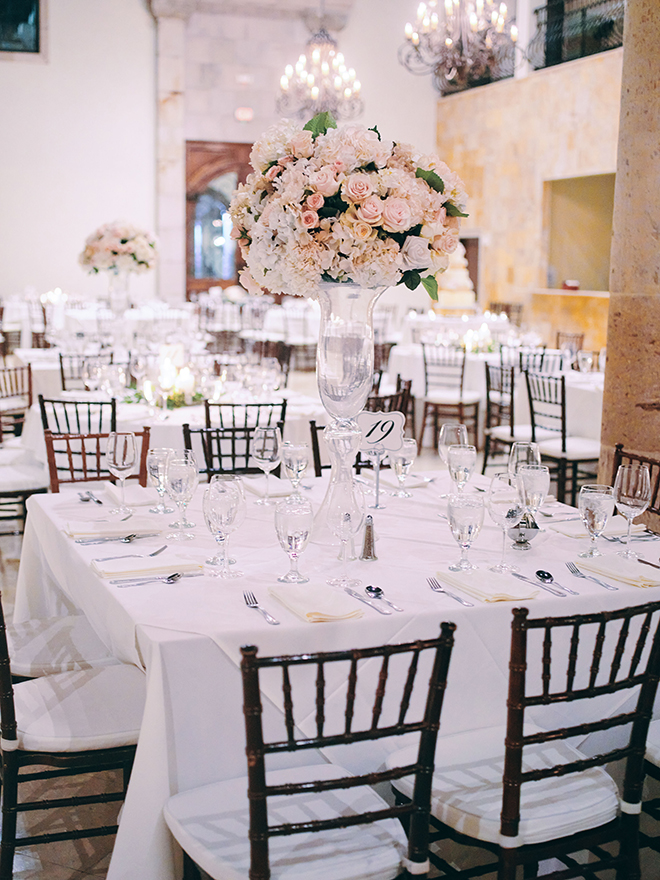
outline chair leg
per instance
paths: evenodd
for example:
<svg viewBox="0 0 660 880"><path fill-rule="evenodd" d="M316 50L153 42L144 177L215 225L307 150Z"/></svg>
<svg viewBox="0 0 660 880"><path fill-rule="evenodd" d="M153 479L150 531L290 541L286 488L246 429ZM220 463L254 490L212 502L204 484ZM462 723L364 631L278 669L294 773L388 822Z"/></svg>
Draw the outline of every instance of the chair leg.
<svg viewBox="0 0 660 880"><path fill-rule="evenodd" d="M201 880L201 871L194 861L184 851L183 856L183 880Z"/></svg>
<svg viewBox="0 0 660 880"><path fill-rule="evenodd" d="M497 880L515 880L516 874L516 868L517 862L515 858L515 849L501 848L499 852Z"/></svg>
<svg viewBox="0 0 660 880"><path fill-rule="evenodd" d="M557 501L563 503L565 502L566 483L566 460L559 460L557 466Z"/></svg>
<svg viewBox="0 0 660 880"><path fill-rule="evenodd" d="M3 763L2 810L2 828L0 844L0 880L12 880L13 874L13 865L16 839L17 813L16 807L17 803L18 773L18 768L10 753L5 755Z"/></svg>
<svg viewBox="0 0 660 880"><path fill-rule="evenodd" d="M489 455L490 447L490 435L486 434L485 440L484 455L482 469L481 473L485 475L485 472Z"/></svg>
<svg viewBox="0 0 660 880"><path fill-rule="evenodd" d="M420 428L420 431L417 444L418 448L418 454L420 454L422 449L423 441L426 425L429 404L425 401L424 408L423 417Z"/></svg>

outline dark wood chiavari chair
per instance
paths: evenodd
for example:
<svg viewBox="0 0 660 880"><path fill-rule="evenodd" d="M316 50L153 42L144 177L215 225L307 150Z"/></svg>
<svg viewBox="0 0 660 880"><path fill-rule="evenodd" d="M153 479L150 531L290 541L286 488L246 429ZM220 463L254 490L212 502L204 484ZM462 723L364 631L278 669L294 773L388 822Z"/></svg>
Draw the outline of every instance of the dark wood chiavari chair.
<svg viewBox="0 0 660 880"><path fill-rule="evenodd" d="M456 420L465 425L472 436L474 445L478 447L478 425L480 396L479 392L464 391L465 360L466 354L464 350L424 343L422 345L425 375L424 411L418 441L418 451L421 451L425 429L430 419L433 429L433 448L438 450L438 439L441 423L450 420Z"/></svg>
<svg viewBox="0 0 660 880"><path fill-rule="evenodd" d="M217 427L191 428L189 424L183 424L184 447L194 453L201 465L199 469L200 474L207 476L209 483L213 475L226 473L245 474L263 474L263 470L251 461L251 449L253 438L257 425L219 428ZM282 433L284 426L283 421L270 426L279 428ZM278 477L280 472L280 465L272 472Z"/></svg>
<svg viewBox="0 0 660 880"><path fill-rule="evenodd" d="M75 353L64 353L60 352L59 356L62 390L85 389L84 378L84 370L86 362L94 362L110 366L113 362L113 353L100 353L94 356Z"/></svg>
<svg viewBox="0 0 660 880"><path fill-rule="evenodd" d="M109 433L54 433L49 430L44 430L51 492L58 493L61 485L82 482L114 481L105 461L105 442ZM150 428L145 426L141 432L132 432L139 444L138 462L139 469L137 474L132 474L126 479L137 479L142 487L147 487L147 467L146 463L150 437Z"/></svg>
<svg viewBox="0 0 660 880"><path fill-rule="evenodd" d="M80 434L102 433L116 430L116 399L95 401L86 400L82 401L54 399L46 399L40 393L38 397L43 428L55 434L73 433Z"/></svg>
<svg viewBox="0 0 660 880"><path fill-rule="evenodd" d="M242 428L258 426L265 427L285 422L287 403L286 399L276 403L261 403L231 404L212 401L204 400L206 427L233 428Z"/></svg>
<svg viewBox="0 0 660 880"><path fill-rule="evenodd" d="M0 369L0 441L5 433L17 436L21 433L27 412L32 404L32 378L31 365Z"/></svg>

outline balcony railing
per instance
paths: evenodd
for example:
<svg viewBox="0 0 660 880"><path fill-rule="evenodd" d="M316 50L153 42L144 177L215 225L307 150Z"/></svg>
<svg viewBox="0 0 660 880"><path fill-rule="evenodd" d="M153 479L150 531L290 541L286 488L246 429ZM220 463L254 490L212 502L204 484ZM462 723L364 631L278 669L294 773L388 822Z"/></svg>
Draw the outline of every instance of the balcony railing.
<svg viewBox="0 0 660 880"><path fill-rule="evenodd" d="M537 69L551 66L622 46L625 5L625 0L548 0L547 5L536 10L536 32L529 45L526 53L532 66Z"/></svg>

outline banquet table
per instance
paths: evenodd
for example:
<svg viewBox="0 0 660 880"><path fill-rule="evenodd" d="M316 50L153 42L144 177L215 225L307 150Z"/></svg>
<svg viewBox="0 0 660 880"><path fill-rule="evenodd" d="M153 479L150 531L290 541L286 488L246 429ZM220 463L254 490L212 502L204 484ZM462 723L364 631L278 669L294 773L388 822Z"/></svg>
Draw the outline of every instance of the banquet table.
<svg viewBox="0 0 660 880"><path fill-rule="evenodd" d="M443 518L449 481L446 471L409 478L413 498L385 497L386 508L373 511L377 560L352 560L349 573L378 586L405 611L383 615L325 584L326 577L339 574L337 547L314 537L300 559L300 570L311 577L310 586L337 593L362 617L312 625L291 612L270 593L288 563L278 544L273 523L273 508L255 505L261 477L247 485L248 517L230 540L230 552L245 577L224 581L206 574L169 585L159 583L124 589L110 584L91 567L92 559L130 551L146 554L163 545L169 519L135 508L163 533L131 544L80 545L62 531L73 519L109 518L110 497L99 493L106 506L90 510L73 491L30 498L15 608L15 621L76 612L85 614L100 637L119 660L147 669L147 702L134 766L107 880L175 880L179 856L162 819L162 806L169 794L245 774L239 647L255 643L263 654L320 651L398 642L437 635L441 620L458 624L443 713L439 749L443 736L505 723L511 607L524 604L534 616L569 614L640 604L660 598L660 589L625 586L610 592L589 581L570 578L563 563L575 559L587 543L587 537L570 537L553 531L575 512L554 503L543 508L553 517L538 517L542 529L527 552L508 551L528 577L542 567L579 594L560 598L526 584L518 584L529 598L498 602L473 601L471 608L430 590L425 578L436 574L440 579L460 553ZM204 562L215 545L203 525L200 488L189 509L192 520L198 524L192 541L171 543L161 558L175 550L194 562ZM469 556L482 570L499 560L501 532L487 518ZM342 752L340 762L356 773L386 755L387 741L381 740ZM244 604L242 593L247 587L281 624L270 626ZM325 479L303 478L304 492L317 510L326 488ZM278 695L266 689L263 701L267 726L280 718ZM485 488L489 481L476 474L467 489ZM610 714L621 710L620 696L613 696L607 705ZM580 715L573 707L558 707L559 716L568 711L574 724ZM332 696L326 714L329 719L341 711ZM604 554L614 554L619 545L603 543ZM655 555L660 544L638 544ZM148 490L137 490L140 502L148 498ZM492 582L499 586L501 575L491 574Z"/></svg>

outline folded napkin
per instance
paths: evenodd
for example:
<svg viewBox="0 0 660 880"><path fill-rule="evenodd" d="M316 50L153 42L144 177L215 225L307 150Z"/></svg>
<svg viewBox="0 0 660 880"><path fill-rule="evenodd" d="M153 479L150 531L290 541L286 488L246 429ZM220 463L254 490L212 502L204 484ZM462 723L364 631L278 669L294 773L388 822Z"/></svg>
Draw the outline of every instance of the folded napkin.
<svg viewBox="0 0 660 880"><path fill-rule="evenodd" d="M310 623L325 622L359 618L363 617L363 611L346 595L335 591L331 588L326 586L309 584L279 584L269 588L269 593L290 611L303 620Z"/></svg>
<svg viewBox="0 0 660 880"><path fill-rule="evenodd" d="M142 506L152 506L158 503L158 494L154 488L144 488L136 481L134 480L125 484L125 503L129 506L133 507ZM120 485L116 485L110 482L104 482L102 485L109 499L116 504L120 504L122 496Z"/></svg>
<svg viewBox="0 0 660 880"><path fill-rule="evenodd" d="M71 538L87 538L122 537L129 534L147 534L160 532L152 519L132 517L124 522L117 520L111 522L90 520L84 521L67 521L64 530Z"/></svg>
<svg viewBox="0 0 660 880"><path fill-rule="evenodd" d="M400 485L393 471L389 469L380 473L380 486L389 489L399 489ZM408 490L416 488L420 488L429 485L429 481L422 476L410 474L407 477L404 484L404 489ZM360 473L365 479L369 479L375 486L375 473L371 470L365 470Z"/></svg>
<svg viewBox="0 0 660 880"><path fill-rule="evenodd" d="M279 478L271 474L268 479L269 497L286 497L292 493L292 488L290 482ZM253 477L247 474L242 480L244 487L252 493L261 497L265 497L266 485L266 480L265 476L259 476Z"/></svg>
<svg viewBox="0 0 660 880"><path fill-rule="evenodd" d="M453 572L445 571L437 572L437 577L443 587L454 588L465 594L484 602L511 601L525 600L535 598L539 591L532 585L526 585L507 574L500 574L486 570L475 570L467 572Z"/></svg>
<svg viewBox="0 0 660 880"><path fill-rule="evenodd" d="M173 553L168 555L168 550L156 557L132 558L115 559L103 561L94 561L91 566L101 577L106 578L138 577L153 575L167 575L177 572L183 573L201 571L203 568L202 564L180 556Z"/></svg>
<svg viewBox="0 0 660 880"><path fill-rule="evenodd" d="M548 523L548 527L554 531L565 536L575 538L588 538L589 534L587 529L581 520L558 523ZM627 535L627 520L623 517L618 516L609 520L603 532L605 536L618 537ZM633 524L630 535L641 534L645 532L645 526L641 524L637 525Z"/></svg>
<svg viewBox="0 0 660 880"><path fill-rule="evenodd" d="M614 555L586 559L582 558L576 560L577 567L587 573L602 577L608 580L616 580L628 585L644 588L660 586L660 570L656 570L637 561Z"/></svg>

